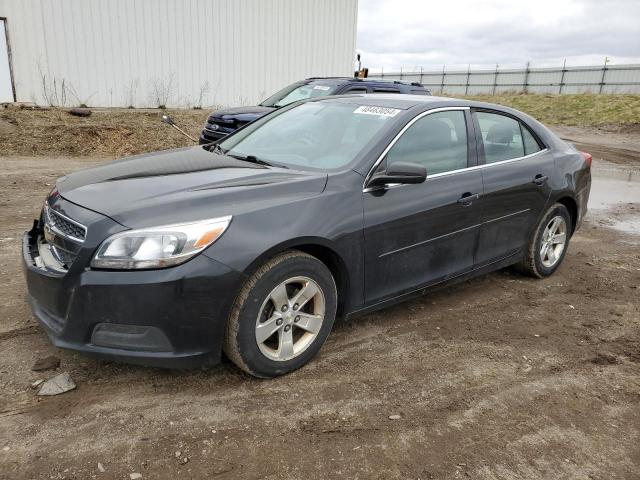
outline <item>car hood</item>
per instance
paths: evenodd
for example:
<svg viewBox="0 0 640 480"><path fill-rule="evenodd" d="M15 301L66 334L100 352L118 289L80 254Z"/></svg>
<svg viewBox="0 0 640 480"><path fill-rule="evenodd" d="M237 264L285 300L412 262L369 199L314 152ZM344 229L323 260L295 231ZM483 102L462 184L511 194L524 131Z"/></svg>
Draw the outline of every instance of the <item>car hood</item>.
<svg viewBox="0 0 640 480"><path fill-rule="evenodd" d="M135 156L78 171L57 180L57 189L61 196L76 204L107 216L127 227L136 228L191 221L230 215L235 215L319 194L323 191L326 184L327 174L314 173L260 165L211 152L203 147L190 147Z"/></svg>
<svg viewBox="0 0 640 480"><path fill-rule="evenodd" d="M228 121L233 121L235 120L243 122L252 121L269 113L276 109L274 107L254 106L248 106L246 107L239 107L216 111L211 114L211 117L217 120Z"/></svg>

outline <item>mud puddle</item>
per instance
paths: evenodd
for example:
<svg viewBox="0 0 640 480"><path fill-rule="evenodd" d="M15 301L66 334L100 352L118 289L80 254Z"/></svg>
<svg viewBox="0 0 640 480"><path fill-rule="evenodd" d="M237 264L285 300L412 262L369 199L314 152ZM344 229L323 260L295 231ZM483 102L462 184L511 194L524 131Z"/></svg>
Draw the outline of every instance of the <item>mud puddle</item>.
<svg viewBox="0 0 640 480"><path fill-rule="evenodd" d="M607 163L595 163L592 172L592 184L588 208L592 215L600 223L623 232L640 235L640 169L636 168L622 167Z"/></svg>

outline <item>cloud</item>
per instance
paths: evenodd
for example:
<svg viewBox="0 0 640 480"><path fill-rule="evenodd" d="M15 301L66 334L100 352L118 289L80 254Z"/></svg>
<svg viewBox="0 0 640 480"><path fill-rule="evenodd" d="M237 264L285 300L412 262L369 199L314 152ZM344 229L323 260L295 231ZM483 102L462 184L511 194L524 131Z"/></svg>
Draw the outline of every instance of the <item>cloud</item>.
<svg viewBox="0 0 640 480"><path fill-rule="evenodd" d="M440 69L444 63L448 69L472 67L488 67L497 64L505 67L522 66L529 60L533 66L559 65L566 57L568 65L600 64L607 55L614 63L640 63L640 0L538 0L534 2L511 0L460 0L437 2L422 0L359 0L358 43L364 66L378 71L382 66L386 70Z"/></svg>

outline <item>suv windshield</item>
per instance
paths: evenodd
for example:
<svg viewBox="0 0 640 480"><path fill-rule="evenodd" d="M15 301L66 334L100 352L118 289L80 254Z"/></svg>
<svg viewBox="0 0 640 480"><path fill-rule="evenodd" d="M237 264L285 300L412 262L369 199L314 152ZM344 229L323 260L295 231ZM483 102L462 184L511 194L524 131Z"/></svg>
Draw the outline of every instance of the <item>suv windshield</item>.
<svg viewBox="0 0 640 480"><path fill-rule="evenodd" d="M299 166L325 170L339 168L351 162L377 133L391 122L401 110L389 108L366 106L336 100L332 101L308 102L264 119L248 126L221 143L220 147L226 154L244 157L253 157L267 163Z"/></svg>
<svg viewBox="0 0 640 480"><path fill-rule="evenodd" d="M296 84L290 85L270 97L261 103L260 106L273 107L280 107L285 106L296 101L317 97L332 95L331 94L337 90L338 86L334 85L314 83L300 85L301 84Z"/></svg>

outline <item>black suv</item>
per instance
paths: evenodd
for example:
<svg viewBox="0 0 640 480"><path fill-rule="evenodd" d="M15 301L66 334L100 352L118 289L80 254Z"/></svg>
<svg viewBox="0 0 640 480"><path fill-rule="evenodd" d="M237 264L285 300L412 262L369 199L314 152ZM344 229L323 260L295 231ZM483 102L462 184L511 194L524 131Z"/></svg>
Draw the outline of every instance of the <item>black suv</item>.
<svg viewBox="0 0 640 480"><path fill-rule="evenodd" d="M279 91L256 106L239 107L215 111L210 114L204 127L199 140L200 144L210 143L220 139L249 123L279 108L299 100L330 95L339 95L353 93L390 93L424 95L430 95L429 91L421 84L417 82L387 81L375 79L365 79L349 77L314 77L294 83Z"/></svg>

